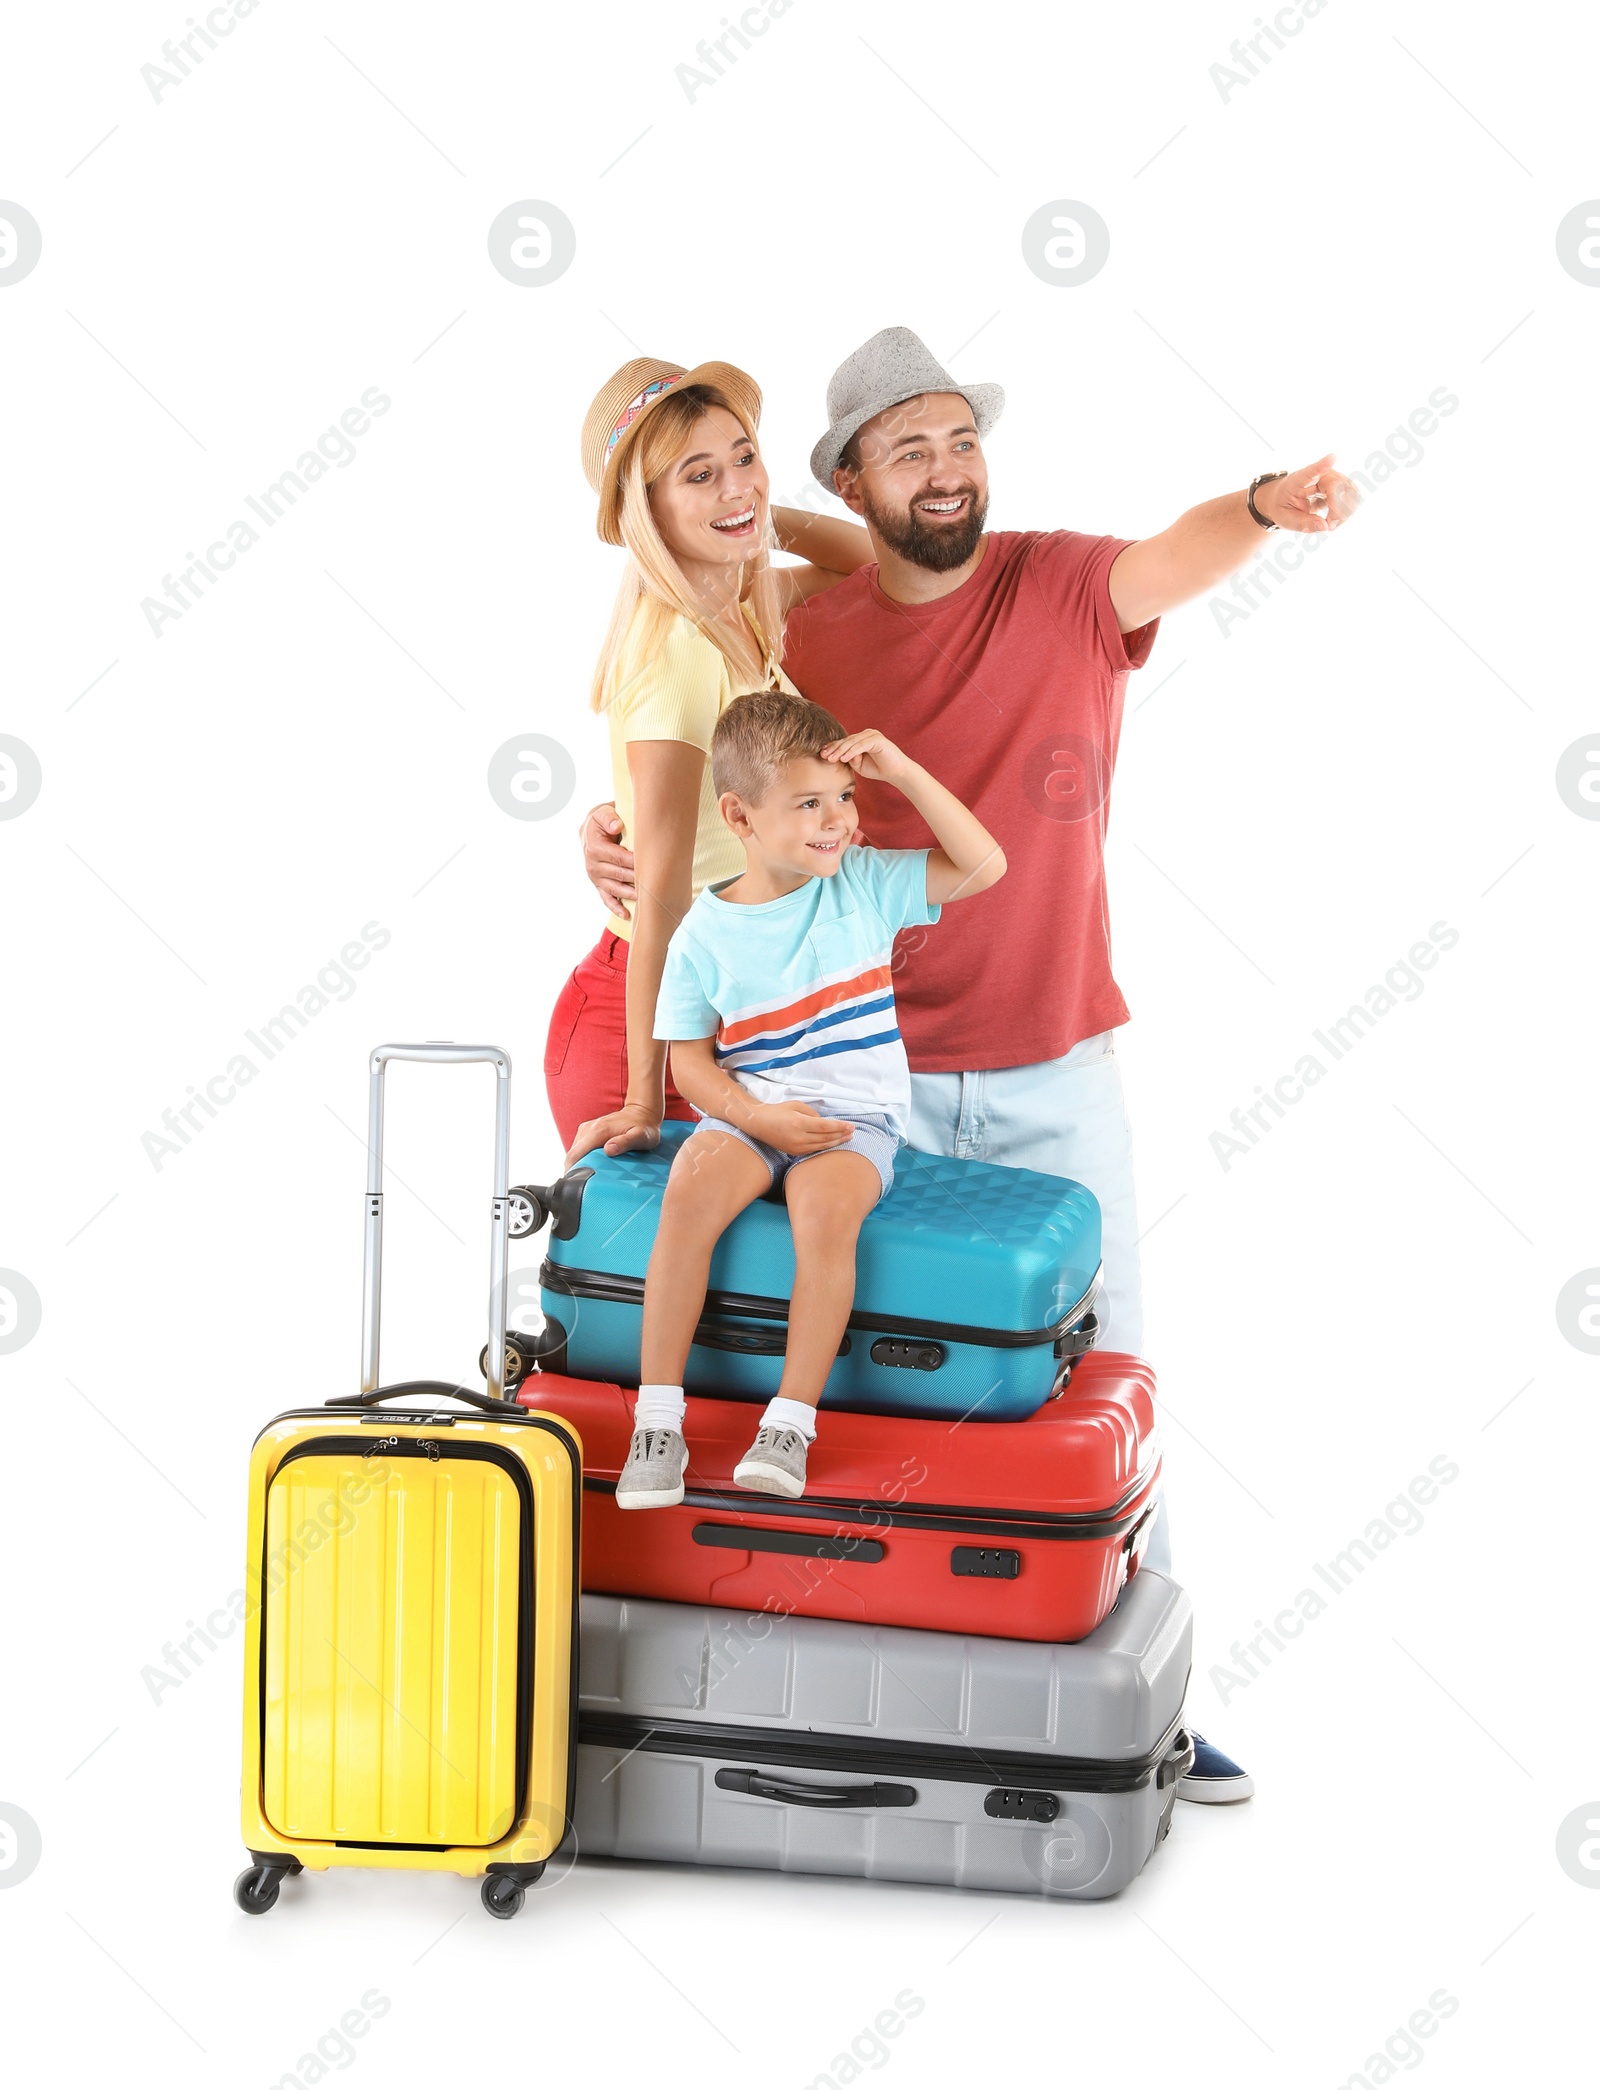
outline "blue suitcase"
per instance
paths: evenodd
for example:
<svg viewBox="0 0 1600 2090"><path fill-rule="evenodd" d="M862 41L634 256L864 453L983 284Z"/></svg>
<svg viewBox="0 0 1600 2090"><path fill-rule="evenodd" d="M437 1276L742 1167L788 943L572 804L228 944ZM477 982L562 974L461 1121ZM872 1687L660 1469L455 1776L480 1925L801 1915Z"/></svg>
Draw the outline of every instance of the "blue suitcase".
<svg viewBox="0 0 1600 2090"><path fill-rule="evenodd" d="M823 1406L954 1419L1021 1420L1038 1411L1096 1336L1092 1302L1099 1283L1100 1214L1092 1193L1067 1179L900 1149L893 1188L864 1221L859 1240L855 1307L822 1397ZM553 1222L540 1278L546 1328L541 1338L511 1337L506 1363L512 1382L535 1363L576 1376L637 1386L643 1283L669 1167L691 1124L667 1122L658 1149L612 1157L596 1151L549 1188L512 1191L510 1231L525 1236ZM782 1203L768 1197L747 1208L726 1232L713 1255L706 1305L685 1370L688 1392L763 1402L778 1390L795 1262L789 1220Z"/></svg>

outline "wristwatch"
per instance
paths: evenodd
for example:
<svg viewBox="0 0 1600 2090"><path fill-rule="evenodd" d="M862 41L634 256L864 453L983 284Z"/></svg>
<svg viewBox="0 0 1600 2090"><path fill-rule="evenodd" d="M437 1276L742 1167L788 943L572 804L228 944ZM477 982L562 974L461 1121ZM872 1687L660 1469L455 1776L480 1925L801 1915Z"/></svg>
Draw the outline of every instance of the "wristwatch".
<svg viewBox="0 0 1600 2090"><path fill-rule="evenodd" d="M1247 504L1251 517L1263 529L1271 530L1278 529L1278 525L1260 512L1256 505L1255 496L1257 489L1263 485L1277 479L1287 476L1286 470L1260 474L1251 483L1247 491Z"/></svg>

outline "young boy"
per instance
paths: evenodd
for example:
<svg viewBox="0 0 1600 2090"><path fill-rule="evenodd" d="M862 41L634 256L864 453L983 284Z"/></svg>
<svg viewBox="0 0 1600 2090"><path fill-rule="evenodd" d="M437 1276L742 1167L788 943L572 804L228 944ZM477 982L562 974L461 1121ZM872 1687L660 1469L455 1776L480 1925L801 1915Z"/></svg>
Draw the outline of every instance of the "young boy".
<svg viewBox="0 0 1600 2090"><path fill-rule="evenodd" d="M819 1398L853 1305L856 1239L863 1219L889 1187L910 1109L910 1075L893 1008L892 944L899 929L937 921L942 904L983 891L1004 875L1005 859L992 837L952 794L875 729L847 735L832 714L798 696L767 690L734 699L716 725L710 759L721 815L745 846L746 872L701 894L670 940L654 1032L668 1042L677 1088L703 1115L670 1172L645 1285L640 1385L630 1449L615 1498L623 1510L673 1506L684 1498L684 1366L704 1301L713 1246L737 1213L781 1183L793 1230L796 1267L782 1380L734 1477L741 1488L800 1497ZM852 846L856 776L895 785L920 813L939 847L890 852Z"/></svg>

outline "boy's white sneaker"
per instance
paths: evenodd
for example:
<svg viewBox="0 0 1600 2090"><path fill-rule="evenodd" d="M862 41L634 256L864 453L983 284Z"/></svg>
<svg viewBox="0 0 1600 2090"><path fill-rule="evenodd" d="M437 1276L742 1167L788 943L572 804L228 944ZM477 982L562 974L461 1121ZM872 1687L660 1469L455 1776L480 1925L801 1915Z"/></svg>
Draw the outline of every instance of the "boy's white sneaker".
<svg viewBox="0 0 1600 2090"><path fill-rule="evenodd" d="M685 1439L678 1430L663 1428L636 1428L632 1434L628 1457L617 1482L616 1501L619 1509L630 1510L676 1506L684 1500L684 1473L689 1459Z"/></svg>
<svg viewBox="0 0 1600 2090"><path fill-rule="evenodd" d="M735 1484L747 1490L795 1498L802 1496L805 1488L808 1441L798 1430L764 1425L758 1431L752 1445L735 1469L733 1477Z"/></svg>

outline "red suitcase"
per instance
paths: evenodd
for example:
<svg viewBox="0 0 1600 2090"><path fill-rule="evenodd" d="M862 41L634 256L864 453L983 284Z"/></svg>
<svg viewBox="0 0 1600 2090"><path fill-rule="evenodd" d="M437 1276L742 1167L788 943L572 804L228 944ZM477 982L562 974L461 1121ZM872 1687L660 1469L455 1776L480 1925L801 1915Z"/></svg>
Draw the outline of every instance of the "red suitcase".
<svg viewBox="0 0 1600 2090"><path fill-rule="evenodd" d="M751 1612L769 1611L1036 1641L1075 1641L1095 1630L1136 1568L1155 1513L1160 1469L1151 1369L1133 1356L1093 1352L1079 1360L1063 1393L1025 1422L957 1422L828 1411L809 1457L808 1490L798 1502L735 1489L731 1472L750 1442L755 1417L747 1403L692 1397L687 1402L688 1468L684 1503L669 1510L619 1512L613 1497L631 1433L633 1393L613 1385L537 1372L516 1398L572 1422L584 1447L583 1589Z"/></svg>

